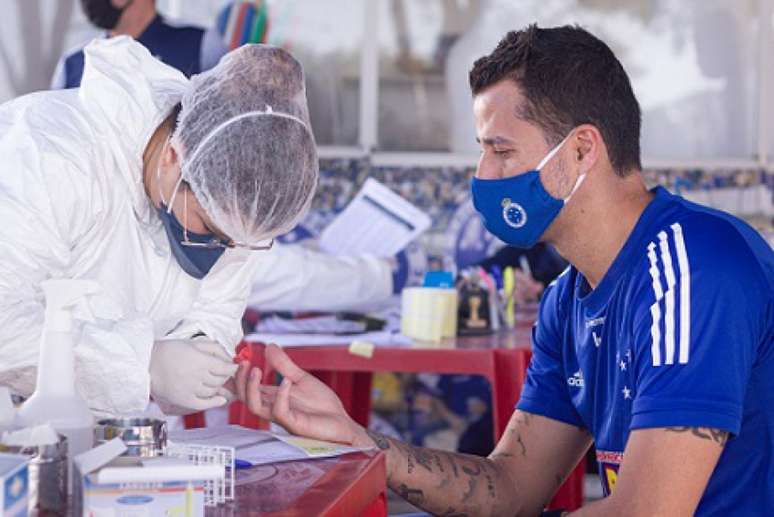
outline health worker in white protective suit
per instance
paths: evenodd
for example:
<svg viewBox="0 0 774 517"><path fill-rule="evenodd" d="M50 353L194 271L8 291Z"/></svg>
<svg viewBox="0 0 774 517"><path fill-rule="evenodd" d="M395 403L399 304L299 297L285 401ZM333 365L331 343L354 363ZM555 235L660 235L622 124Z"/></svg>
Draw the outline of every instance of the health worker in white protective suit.
<svg viewBox="0 0 774 517"><path fill-rule="evenodd" d="M83 335L75 349L77 387L97 414L125 414L143 411L152 397L167 414L180 414L224 405L231 394L224 387L234 373L233 352L242 335L240 320L261 253L270 247L274 237L290 230L309 208L318 177L318 160L310 127L301 65L284 50L264 45L246 45L226 55L214 69L188 80L178 71L154 59L143 46L126 37L95 41L85 48L85 68L81 89L29 94L0 106L0 153L5 161L0 179L0 351L0 383L25 396L33 392L44 316L41 282L50 278L90 279L99 282L102 291L89 303L95 318L83 324Z"/></svg>

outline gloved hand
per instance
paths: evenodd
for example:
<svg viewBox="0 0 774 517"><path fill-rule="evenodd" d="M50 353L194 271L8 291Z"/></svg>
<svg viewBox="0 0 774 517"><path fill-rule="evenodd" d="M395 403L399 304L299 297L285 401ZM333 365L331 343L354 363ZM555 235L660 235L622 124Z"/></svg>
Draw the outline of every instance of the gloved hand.
<svg viewBox="0 0 774 517"><path fill-rule="evenodd" d="M235 373L238 367L220 344L214 341L203 339L171 339L155 341L150 361L151 395L165 414L178 415L191 413L225 405L233 398L233 394L223 386Z"/></svg>

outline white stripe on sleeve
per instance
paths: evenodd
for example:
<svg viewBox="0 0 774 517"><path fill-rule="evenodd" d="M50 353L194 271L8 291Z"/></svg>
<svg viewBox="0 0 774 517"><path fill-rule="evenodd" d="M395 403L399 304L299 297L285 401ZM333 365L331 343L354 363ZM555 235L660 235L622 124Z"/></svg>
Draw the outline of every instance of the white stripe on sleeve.
<svg viewBox="0 0 774 517"><path fill-rule="evenodd" d="M661 353L660 344L661 340L660 323L661 316L660 307L660 302L663 297L663 292L660 279L660 272L657 266L657 257L655 251L656 246L652 241L648 247L648 256L650 264L649 270L652 280L652 285L655 297L655 301L650 308L652 318L651 333L652 340L651 351L653 366L661 366Z"/></svg>
<svg viewBox="0 0 774 517"><path fill-rule="evenodd" d="M667 287L665 295L665 359L664 363L668 365L674 364L675 354L675 291L676 279L673 267L671 253L669 249L666 232L662 231L658 235L660 243L661 259L663 264Z"/></svg>
<svg viewBox="0 0 774 517"><path fill-rule="evenodd" d="M690 287L691 283L690 274L690 267L683 235L682 226L678 223L673 223L671 227L674 235L675 245L680 273L680 323L679 364L685 364L689 361L690 341Z"/></svg>

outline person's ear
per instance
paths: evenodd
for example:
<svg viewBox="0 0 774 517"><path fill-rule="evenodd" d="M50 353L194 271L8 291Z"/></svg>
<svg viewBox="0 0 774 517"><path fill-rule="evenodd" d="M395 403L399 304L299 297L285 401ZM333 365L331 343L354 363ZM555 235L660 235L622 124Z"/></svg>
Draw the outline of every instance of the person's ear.
<svg viewBox="0 0 774 517"><path fill-rule="evenodd" d="M583 124L577 128L575 136L572 143L573 158L573 163L577 164L582 173L587 173L594 168L604 151L604 141L601 134L597 128L590 124Z"/></svg>
<svg viewBox="0 0 774 517"><path fill-rule="evenodd" d="M179 170L180 166L180 156L176 149L171 143L172 142L167 142L162 150L161 154L159 159L161 167L165 170L169 170L174 169Z"/></svg>

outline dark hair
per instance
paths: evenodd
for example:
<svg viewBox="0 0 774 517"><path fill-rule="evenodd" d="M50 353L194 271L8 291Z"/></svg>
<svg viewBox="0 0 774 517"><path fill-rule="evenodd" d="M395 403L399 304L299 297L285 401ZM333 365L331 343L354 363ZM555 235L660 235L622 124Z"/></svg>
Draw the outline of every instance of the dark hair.
<svg viewBox="0 0 774 517"><path fill-rule="evenodd" d="M469 79L473 96L503 79L511 79L518 85L526 100L525 105L520 107L515 115L538 125L544 132L551 145L557 143L573 128L581 124L591 124L598 128L606 145L613 169L621 177L633 169L640 169L640 136L641 114L628 77L621 64L606 44L579 26L565 26L547 29L539 28L534 24L522 30L509 32L500 42L492 53L477 60L470 72Z"/></svg>

